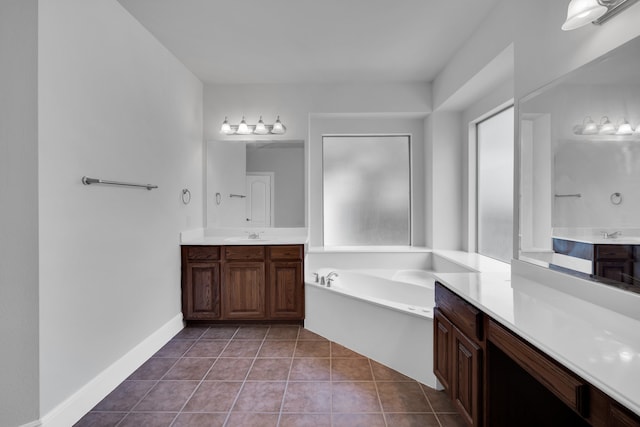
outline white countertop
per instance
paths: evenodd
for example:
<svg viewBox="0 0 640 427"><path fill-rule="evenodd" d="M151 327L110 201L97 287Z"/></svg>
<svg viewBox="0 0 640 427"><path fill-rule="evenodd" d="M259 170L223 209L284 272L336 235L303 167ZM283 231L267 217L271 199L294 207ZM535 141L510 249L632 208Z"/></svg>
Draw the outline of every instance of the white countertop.
<svg viewBox="0 0 640 427"><path fill-rule="evenodd" d="M308 240L308 236L306 228L277 228L251 229L222 228L218 229L198 229L181 232L180 245L274 245L299 244L306 244ZM261 236L258 238L249 238L250 233L257 233Z"/></svg>
<svg viewBox="0 0 640 427"><path fill-rule="evenodd" d="M542 351L586 380L640 416L640 321L523 277L506 273L440 273L435 276L444 285Z"/></svg>
<svg viewBox="0 0 640 427"><path fill-rule="evenodd" d="M624 245L640 245L640 230L631 228L618 228L614 229L610 228L600 228L578 227L573 228L559 227L552 230L552 238L567 240L578 242L593 244ZM620 234L616 237L603 238L603 232L612 233L616 231Z"/></svg>

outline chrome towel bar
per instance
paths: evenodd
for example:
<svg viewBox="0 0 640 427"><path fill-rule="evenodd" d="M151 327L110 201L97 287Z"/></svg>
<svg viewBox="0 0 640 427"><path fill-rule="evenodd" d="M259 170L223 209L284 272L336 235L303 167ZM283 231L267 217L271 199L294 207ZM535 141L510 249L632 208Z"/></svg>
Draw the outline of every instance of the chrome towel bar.
<svg viewBox="0 0 640 427"><path fill-rule="evenodd" d="M86 176L82 176L82 183L85 185L95 184L114 185L118 186L139 187L145 188L148 190L156 189L159 186L148 184L140 184L123 182L103 180L101 179L90 178Z"/></svg>

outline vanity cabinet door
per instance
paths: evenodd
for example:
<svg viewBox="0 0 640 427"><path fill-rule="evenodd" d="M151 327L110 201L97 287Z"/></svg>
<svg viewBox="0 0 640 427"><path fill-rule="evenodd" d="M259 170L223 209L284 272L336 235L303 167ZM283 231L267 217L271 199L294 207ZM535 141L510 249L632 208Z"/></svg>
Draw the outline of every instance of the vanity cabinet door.
<svg viewBox="0 0 640 427"><path fill-rule="evenodd" d="M450 321L442 314L438 308L434 308L434 373L448 394L451 395L452 359L451 352L453 347L452 338L453 327Z"/></svg>
<svg viewBox="0 0 640 427"><path fill-rule="evenodd" d="M224 266L223 309L223 318L243 320L252 319L264 319L266 314L265 305L265 266L264 262L226 262Z"/></svg>
<svg viewBox="0 0 640 427"><path fill-rule="evenodd" d="M186 264L185 279L183 282L183 313L185 320L215 320L220 318L220 262L190 262Z"/></svg>
<svg viewBox="0 0 640 427"><path fill-rule="evenodd" d="M269 287L270 291L269 300L269 319L304 319L304 287L302 261L291 262L275 261L269 263Z"/></svg>
<svg viewBox="0 0 640 427"><path fill-rule="evenodd" d="M452 398L461 415L469 426L479 426L481 422L481 389L482 351L480 347L455 327L453 327L453 355L452 353L453 363L452 382L451 386L452 394Z"/></svg>
<svg viewBox="0 0 640 427"><path fill-rule="evenodd" d="M595 275L621 282L630 283L633 272L633 263L629 261L597 261L595 264Z"/></svg>

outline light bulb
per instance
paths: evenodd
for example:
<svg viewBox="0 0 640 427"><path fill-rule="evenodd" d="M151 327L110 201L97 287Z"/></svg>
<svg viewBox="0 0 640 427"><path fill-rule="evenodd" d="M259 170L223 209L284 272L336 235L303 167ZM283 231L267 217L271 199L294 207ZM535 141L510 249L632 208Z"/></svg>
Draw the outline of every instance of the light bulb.
<svg viewBox="0 0 640 427"><path fill-rule="evenodd" d="M228 135L233 133L233 130L232 130L227 118L226 116L221 126L220 133L226 134Z"/></svg>
<svg viewBox="0 0 640 427"><path fill-rule="evenodd" d="M561 28L565 31L572 30L583 26L597 19L603 15L608 11L607 7L599 4L597 0L571 0L568 6L566 21L564 23Z"/></svg>
<svg viewBox="0 0 640 427"><path fill-rule="evenodd" d="M255 128L254 133L256 134L263 135L268 133L268 131L262 119L262 116L260 116L260 118Z"/></svg>
<svg viewBox="0 0 640 427"><path fill-rule="evenodd" d="M592 135L598 133L598 128L596 124L591 118L592 117L587 117L586 119L585 117L585 122L584 126L582 130L582 134L587 135Z"/></svg>
<svg viewBox="0 0 640 427"><path fill-rule="evenodd" d="M607 116L604 116L601 121L601 124L599 132L600 134L607 135L615 134L616 130L615 126L610 122Z"/></svg>
<svg viewBox="0 0 640 427"><path fill-rule="evenodd" d="M246 123L244 116L243 116L241 121L238 127L237 133L242 135L246 135L251 134L251 131Z"/></svg>
<svg viewBox="0 0 640 427"><path fill-rule="evenodd" d="M286 128L280 121L279 117L278 115L276 121L274 124L272 129L272 133L277 134L283 134L286 132Z"/></svg>
<svg viewBox="0 0 640 427"><path fill-rule="evenodd" d="M618 127L616 134L621 135L630 135L633 133L633 129L627 120L625 119L622 124Z"/></svg>

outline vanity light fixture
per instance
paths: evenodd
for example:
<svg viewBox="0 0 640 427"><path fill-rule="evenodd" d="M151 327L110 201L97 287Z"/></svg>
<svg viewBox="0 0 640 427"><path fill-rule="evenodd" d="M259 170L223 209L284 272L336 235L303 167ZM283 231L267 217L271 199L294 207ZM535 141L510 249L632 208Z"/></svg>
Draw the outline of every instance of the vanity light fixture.
<svg viewBox="0 0 640 427"><path fill-rule="evenodd" d="M286 132L286 128L281 122L279 117L278 115L276 121L273 126L272 133L277 134L283 134Z"/></svg>
<svg viewBox="0 0 640 427"><path fill-rule="evenodd" d="M576 135L617 135L621 136L640 135L640 124L634 129L625 117L622 122L619 126L614 125L610 120L608 116L603 116L600 121L600 125L595 123L590 116L586 116L581 124L578 124L573 127L573 133Z"/></svg>
<svg viewBox="0 0 640 427"><path fill-rule="evenodd" d="M237 125L230 124L226 116L220 128L220 133L227 135L249 135L253 134L258 135L262 135L275 134L280 135L286 133L286 127L281 122L278 115L276 121L273 125L264 124L261 115L258 122L256 125L247 124L244 116L243 115L241 122Z"/></svg>
<svg viewBox="0 0 640 427"><path fill-rule="evenodd" d="M625 118L623 122L620 126L619 126L616 132L617 135L629 135L633 134L633 129L629 123Z"/></svg>
<svg viewBox="0 0 640 427"><path fill-rule="evenodd" d="M583 135L592 135L598 133L598 127L596 123L592 119L589 115L583 121L583 123L574 127L574 134Z"/></svg>
<svg viewBox="0 0 640 427"><path fill-rule="evenodd" d="M579 28L590 23L602 24L639 0L571 0L568 6L567 17L561 28L566 31Z"/></svg>
<svg viewBox="0 0 640 427"><path fill-rule="evenodd" d="M601 120L600 125L599 133L605 135L611 135L616 133L616 128L614 124L612 124L607 116L603 116Z"/></svg>
<svg viewBox="0 0 640 427"><path fill-rule="evenodd" d="M225 118L222 125L221 126L220 132L224 134L230 134L234 133L234 130L233 132L226 116L225 117Z"/></svg>
<svg viewBox="0 0 640 427"><path fill-rule="evenodd" d="M238 134L243 135L247 135L252 133L252 131L251 131L246 123L244 116L243 116L241 121L236 132Z"/></svg>

